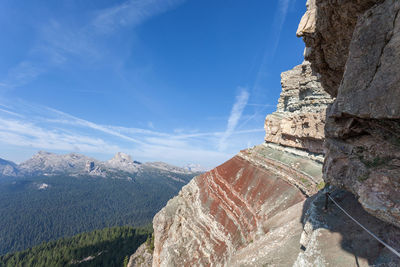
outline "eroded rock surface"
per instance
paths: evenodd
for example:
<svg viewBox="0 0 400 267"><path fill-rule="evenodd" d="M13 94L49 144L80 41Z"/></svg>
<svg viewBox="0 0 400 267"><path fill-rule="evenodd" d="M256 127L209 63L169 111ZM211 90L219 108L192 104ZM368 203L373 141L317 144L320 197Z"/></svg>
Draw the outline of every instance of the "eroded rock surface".
<svg viewBox="0 0 400 267"><path fill-rule="evenodd" d="M308 10L302 19L297 34L303 37L306 43L305 58L311 61L311 66L307 61L282 75L282 92L277 111L266 118L266 143L244 151L220 166L195 178L155 216L153 223L155 238L155 247L152 266L399 266L399 260L364 231L331 202L328 211L323 210L325 195L317 189L323 188L320 155L325 151L324 179L334 185L354 193L356 197L345 191L332 191L332 197L355 218L385 241L396 249L400 250L399 227L400 142L399 59L400 54L399 17L400 2L392 0L308 0ZM336 98L328 110L325 122L324 108L333 101L322 89ZM325 137L326 143L322 146Z"/></svg>
<svg viewBox="0 0 400 267"><path fill-rule="evenodd" d="M259 240L278 240L284 231L284 226L270 220L282 212L286 212L291 207L305 200L307 194L315 194L317 185L321 180L321 165L314 161L271 148L266 145L261 145L252 149L243 151L233 158L220 166L202 175L198 176L182 189L178 196L169 201L167 205L154 217L153 224L155 235L155 248L153 258L153 266L208 266L211 262L213 266L236 266L227 264L231 261L237 261L236 253ZM298 244L302 227L293 220L294 229L290 229L292 224L286 230L296 232L297 240L289 239ZM273 229L278 226L281 227L280 232ZM283 261L288 255L281 254ZM291 221L288 216L287 221Z"/></svg>
<svg viewBox="0 0 400 267"><path fill-rule="evenodd" d="M321 81L325 90L333 96L336 96L339 85L343 76L345 66L349 52L349 48L353 32L356 25L358 16L362 14L376 3L381 2L381 0L307 0L307 11L304 15L299 24L297 32L297 36L303 37L306 47L304 55L306 60L310 61L315 72L321 74Z"/></svg>
<svg viewBox="0 0 400 267"><path fill-rule="evenodd" d="M145 242L137 249L135 253L130 256L128 264L126 267L152 267L153 253L146 242Z"/></svg>
<svg viewBox="0 0 400 267"><path fill-rule="evenodd" d="M348 0L344 1L322 0L308 1L308 10L299 26L298 35L302 36L307 46L305 56L312 63L312 67L321 74L321 80L325 90L335 96L336 100L328 110L325 130L326 140L326 156L324 168L324 178L330 183L350 191L359 197L359 201L366 210L379 218L400 227L400 18L399 14L400 2L395 0Z"/></svg>
<svg viewBox="0 0 400 267"><path fill-rule="evenodd" d="M306 61L291 70L281 73L281 79L282 91L278 102L277 111L267 116L265 122L265 126L266 132L265 141L306 150L315 153L323 154L324 127L325 121L325 111L328 104L332 103L332 99L323 89L319 81L317 74L313 73L310 63Z"/></svg>
<svg viewBox="0 0 400 267"><path fill-rule="evenodd" d="M400 259L363 230L348 217L336 206L331 201L326 212L324 209L325 203L325 194L321 192L311 198L307 199L303 206L303 213L301 219L304 229L301 235L300 242L302 248L293 266L299 267L308 266L384 266L394 267L400 265ZM331 193L332 198L358 221L378 236L395 249L399 251L400 247L400 229L382 221L372 216L363 210L357 200L351 193L334 189Z"/></svg>

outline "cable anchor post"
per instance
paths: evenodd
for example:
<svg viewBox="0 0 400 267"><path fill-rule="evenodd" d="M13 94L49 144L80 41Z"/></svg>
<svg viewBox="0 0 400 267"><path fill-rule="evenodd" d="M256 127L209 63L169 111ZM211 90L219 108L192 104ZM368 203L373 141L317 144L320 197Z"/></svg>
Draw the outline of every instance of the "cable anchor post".
<svg viewBox="0 0 400 267"><path fill-rule="evenodd" d="M324 211L327 211L328 209L329 200L330 192L326 192L325 195L325 202Z"/></svg>

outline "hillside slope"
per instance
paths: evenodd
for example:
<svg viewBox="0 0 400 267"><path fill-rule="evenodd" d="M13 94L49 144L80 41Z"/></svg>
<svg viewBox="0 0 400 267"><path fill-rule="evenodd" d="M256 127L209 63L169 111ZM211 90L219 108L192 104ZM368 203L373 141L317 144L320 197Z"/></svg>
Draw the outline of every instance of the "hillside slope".
<svg viewBox="0 0 400 267"><path fill-rule="evenodd" d="M169 199L178 193L181 188L191 180L197 173L163 163L141 163L133 161L129 156L119 153L110 161L102 162L77 154L60 155L44 152L40 152L31 159L19 165L11 165L7 161L7 166L14 166L16 170L16 176L1 177L0 182L0 254L21 250L43 242L83 232L106 227L126 225L139 226L150 223L153 217L166 203Z"/></svg>

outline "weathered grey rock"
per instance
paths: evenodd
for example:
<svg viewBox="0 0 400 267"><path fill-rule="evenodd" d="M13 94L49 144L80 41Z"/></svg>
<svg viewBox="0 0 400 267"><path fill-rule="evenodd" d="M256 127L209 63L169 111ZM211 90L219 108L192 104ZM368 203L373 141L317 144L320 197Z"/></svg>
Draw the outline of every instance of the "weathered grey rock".
<svg viewBox="0 0 400 267"><path fill-rule="evenodd" d="M93 176L132 179L128 174L136 174L139 172L155 171L165 173L167 177L176 180L184 181L179 178L175 177L174 174L193 174L193 176L200 173L196 170L187 169L178 167L161 162L151 162L143 164L137 161L133 161L129 155L119 152L110 160L102 162L78 153L72 153L63 155L41 151L30 159L18 165L5 161L3 165L0 160L0 176L21 176L44 175L52 176L53 175L69 175L76 176L89 175Z"/></svg>
<svg viewBox="0 0 400 267"><path fill-rule="evenodd" d="M311 68L311 62L305 61L301 64L296 66L291 70L281 73L281 81L282 91L279 98L277 108L277 113L298 113L302 114L307 113L317 113L326 108L328 104L332 103L332 98L324 90L320 83L318 74L313 72Z"/></svg>
<svg viewBox="0 0 400 267"><path fill-rule="evenodd" d="M400 259L386 248L382 246L366 232L364 231L331 202L327 211L324 210L325 202L325 196L323 191L311 198L307 199L303 207L303 213L300 220L303 224L303 230L300 240L300 244L302 248L293 266L299 267L310 266L388 266L398 266L400 263ZM358 221L374 233L379 233L380 237L391 246L398 250L400 249L400 229L383 222L364 211L351 193L337 190L331 192L331 196L348 212Z"/></svg>
<svg viewBox="0 0 400 267"><path fill-rule="evenodd" d="M354 29L356 25L358 16L362 14L376 3L381 2L381 0L307 0L307 11L302 18L297 31L297 35L302 37L306 44L305 59L312 62L312 66L315 72L321 74L321 82L325 90L333 96L337 96L337 90L342 79L346 62L349 52L350 43Z"/></svg>
<svg viewBox="0 0 400 267"><path fill-rule="evenodd" d="M305 14L299 27L298 34L305 40L307 48L306 58L312 62L312 67L320 73L324 88L337 98L328 110L325 129L326 141L326 156L324 168L324 179L330 183L350 191L359 197L359 201L366 210L377 217L400 227L400 80L400 2L395 0L348 0L344 1L322 0L309 1L309 11ZM313 21L313 26L308 25L309 21Z"/></svg>
<svg viewBox="0 0 400 267"><path fill-rule="evenodd" d="M115 154L115 155L112 159L106 162L107 165L112 168L119 169L124 171L133 173L137 171L139 168L140 164L137 163L133 161L130 155L120 152L119 152Z"/></svg>
<svg viewBox="0 0 400 267"><path fill-rule="evenodd" d="M2 159L0 159L0 177L3 176L17 176L18 172L18 166L14 163L13 162Z"/></svg>
<svg viewBox="0 0 400 267"><path fill-rule="evenodd" d="M145 242L137 249L135 253L131 255L128 263L127 267L150 267L152 266L153 256L152 252L148 246L149 245Z"/></svg>
<svg viewBox="0 0 400 267"><path fill-rule="evenodd" d="M18 166L21 175L46 175L69 174L73 174L86 173L86 162L93 162L93 164L98 161L80 154L74 153L60 155L43 151L41 151L36 154L30 159L22 163Z"/></svg>
<svg viewBox="0 0 400 267"><path fill-rule="evenodd" d="M281 73L281 79L282 91L278 102L277 111L267 116L265 122L265 126L266 132L265 141L296 148L306 150L310 152L322 154L323 150L325 115L325 110L328 104L332 103L332 98L323 89L319 81L318 75L313 73L309 62L305 61L302 64L295 67L291 70Z"/></svg>

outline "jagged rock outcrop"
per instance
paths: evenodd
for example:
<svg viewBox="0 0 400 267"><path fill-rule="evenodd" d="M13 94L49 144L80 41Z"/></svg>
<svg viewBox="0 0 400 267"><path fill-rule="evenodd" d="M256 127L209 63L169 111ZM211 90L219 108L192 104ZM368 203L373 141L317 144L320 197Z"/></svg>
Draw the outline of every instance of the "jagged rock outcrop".
<svg viewBox="0 0 400 267"><path fill-rule="evenodd" d="M119 152L115 154L115 155L111 160L107 161L107 165L111 166L110 167L122 170L129 172L136 172L138 169L140 165L141 164L134 161L133 161L130 155L120 152Z"/></svg>
<svg viewBox="0 0 400 267"><path fill-rule="evenodd" d="M140 176L139 173L144 173L155 172L162 173L168 178L186 183L185 178L179 177L179 175L194 175L202 173L198 171L179 167L160 162L154 162L142 163L132 160L131 156L121 152L119 152L111 159L107 161L99 161L81 154L75 153L71 153L62 155L43 151L40 151L30 159L18 165L11 162L0 159L0 176L27 176L44 175L48 176L59 175L82 176L88 176L122 178L131 180L135 176Z"/></svg>
<svg viewBox="0 0 400 267"><path fill-rule="evenodd" d="M299 26L297 34L303 38L307 46L305 56L312 64L313 69L321 74L321 80L325 90L337 98L327 112L325 133L326 137L326 156L324 168L324 177L327 182L348 190L357 195L364 209L381 219L400 227L400 27L400 2L395 0L334 0L308 0L308 10Z"/></svg>
<svg viewBox="0 0 400 267"><path fill-rule="evenodd" d="M316 192L323 187L320 156L325 151L324 176L325 181L354 193L358 199L348 192L337 190L332 186L326 188L341 206L369 229L376 233L391 246L399 251L400 197L399 163L400 133L400 82L400 35L399 0L309 0L307 12L302 19L297 34L303 37L306 43L305 58L312 63L305 62L292 70L282 74L282 92L277 111L266 118L266 143L244 151L220 166L194 179L154 217L153 223L155 238L155 249L153 255L153 266L368 266L372 265L399 266L400 260L365 232L337 207L331 203L327 211L324 210L325 196L323 191ZM324 110L329 104L326 119ZM336 99L331 99L322 89Z"/></svg>
<svg viewBox="0 0 400 267"><path fill-rule="evenodd" d="M98 165L97 165L95 161L89 161L89 159L86 163L85 168L85 172L86 170L87 174L95 176L101 176L105 177L106 175L105 171L101 169L102 168Z"/></svg>
<svg viewBox="0 0 400 267"><path fill-rule="evenodd" d="M60 155L43 151L40 151L30 159L18 165L18 167L21 175L53 175L69 173L68 174L86 173L86 162L93 162L93 166L97 161L93 159L80 154L74 153Z"/></svg>
<svg viewBox="0 0 400 267"><path fill-rule="evenodd" d="M153 256L153 266L206 266L211 263L215 266L234 266L227 263L235 259L236 253L250 244L267 236L272 240L278 237L271 234L278 225L270 219L297 204L305 200L307 194L314 194L321 179L321 164L309 159L297 156L284 151L280 151L264 144L254 148L243 151L229 161L210 171L197 177L182 189L178 196L169 201L167 205L155 216L153 223L155 238L155 248ZM297 245L301 234L297 233Z"/></svg>
<svg viewBox="0 0 400 267"><path fill-rule="evenodd" d="M362 14L374 5L383 0L307 0L307 10L300 22L297 31L297 36L302 37L306 45L304 56L306 60L310 61L315 72L321 74L321 82L324 89L334 97L337 95L337 91L343 75L345 66L349 52L349 48L353 32L356 25L358 16Z"/></svg>
<svg viewBox="0 0 400 267"><path fill-rule="evenodd" d="M147 243L148 242L144 242L135 252L135 253L130 256L129 261L126 267L151 267L152 265L153 256L153 252L149 247Z"/></svg>
<svg viewBox="0 0 400 267"><path fill-rule="evenodd" d="M235 157L218 167L195 178L155 216L153 222L155 241L152 266L311 266L367 266L385 264L381 266L397 266L400 262L395 255L364 231L331 202L327 211L324 210L325 202L325 195L323 191L316 192L322 176L321 165L307 157L299 156L265 144L242 151ZM365 212L351 193L330 188L332 197L355 218L397 250L400 250L400 229L383 222ZM142 252L136 252L135 260L140 256Z"/></svg>
<svg viewBox="0 0 400 267"><path fill-rule="evenodd" d="M265 141L287 146L306 150L310 152L322 154L323 149L325 114L326 106L331 103L332 99L323 89L319 81L318 75L312 72L309 62L305 61L301 64L288 71L281 74L281 79L282 91L278 103L277 111L267 116L265 122L265 126L266 132Z"/></svg>
<svg viewBox="0 0 400 267"><path fill-rule="evenodd" d="M194 179L182 189L179 195L168 202L167 206L156 215L153 222L155 233L155 248L153 256L153 266L206 266L210 264L214 266L258 266L272 262L287 265L293 265L299 253L300 237L303 229L300 218L306 197L314 195L322 185L322 161L325 109L332 99L321 87L317 75L312 72L309 62L305 62L290 71L282 73L282 93L278 105L277 112L267 116L265 126L267 143L241 152L235 157L218 167Z"/></svg>
<svg viewBox="0 0 400 267"><path fill-rule="evenodd" d="M13 176L17 176L18 172L18 168L16 164L13 162L5 160L0 158L0 176L8 176L6 177Z"/></svg>

